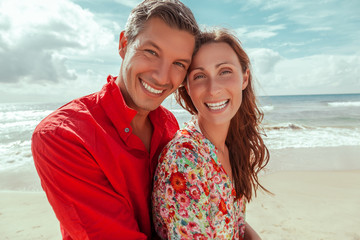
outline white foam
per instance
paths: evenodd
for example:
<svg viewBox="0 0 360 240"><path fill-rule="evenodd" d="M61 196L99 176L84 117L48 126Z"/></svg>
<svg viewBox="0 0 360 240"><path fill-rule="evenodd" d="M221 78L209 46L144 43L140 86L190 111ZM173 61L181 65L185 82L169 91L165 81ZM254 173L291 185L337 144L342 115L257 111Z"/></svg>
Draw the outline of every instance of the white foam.
<svg viewBox="0 0 360 240"><path fill-rule="evenodd" d="M45 117L51 113L53 111L34 110L26 110L28 111L24 111L4 112L0 112L0 116L1 122L10 122L26 120L33 119L41 119Z"/></svg>
<svg viewBox="0 0 360 240"><path fill-rule="evenodd" d="M328 105L332 107L360 107L360 101L353 102L349 101L347 102L329 102Z"/></svg>
<svg viewBox="0 0 360 240"><path fill-rule="evenodd" d="M360 146L360 129L355 129L333 128L325 127L327 128L320 128L293 129L289 128L271 129L265 130L267 137L264 138L264 140L269 149L297 148L325 147L350 146Z"/></svg>
<svg viewBox="0 0 360 240"><path fill-rule="evenodd" d="M266 113L266 112L270 112L274 110L274 106L270 105L268 105L260 107L262 111Z"/></svg>

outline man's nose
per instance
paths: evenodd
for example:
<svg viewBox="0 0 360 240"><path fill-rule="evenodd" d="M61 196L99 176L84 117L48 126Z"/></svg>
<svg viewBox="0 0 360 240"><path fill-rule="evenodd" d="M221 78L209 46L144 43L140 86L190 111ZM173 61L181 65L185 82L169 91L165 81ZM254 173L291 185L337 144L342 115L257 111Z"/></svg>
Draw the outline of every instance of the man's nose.
<svg viewBox="0 0 360 240"><path fill-rule="evenodd" d="M170 73L172 64L171 64L167 61L163 60L161 61L160 61L155 70L153 74L153 78L156 82L156 84L161 85L165 85L169 83L170 79Z"/></svg>

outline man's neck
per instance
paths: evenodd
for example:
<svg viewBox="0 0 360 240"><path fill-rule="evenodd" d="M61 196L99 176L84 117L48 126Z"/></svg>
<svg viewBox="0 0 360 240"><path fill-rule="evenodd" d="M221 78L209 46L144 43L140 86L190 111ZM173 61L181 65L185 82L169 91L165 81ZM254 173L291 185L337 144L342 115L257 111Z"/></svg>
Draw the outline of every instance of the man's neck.
<svg viewBox="0 0 360 240"><path fill-rule="evenodd" d="M153 127L150 120L148 116L149 113L143 114L138 112L131 122L130 124L132 128L133 134L134 134L140 138L148 152L150 152L151 139L153 130Z"/></svg>

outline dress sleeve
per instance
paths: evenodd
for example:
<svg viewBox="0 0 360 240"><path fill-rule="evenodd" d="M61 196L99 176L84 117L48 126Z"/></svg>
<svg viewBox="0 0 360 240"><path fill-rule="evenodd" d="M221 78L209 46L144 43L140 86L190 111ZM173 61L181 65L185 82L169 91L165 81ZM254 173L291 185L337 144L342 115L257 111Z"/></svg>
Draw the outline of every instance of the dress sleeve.
<svg viewBox="0 0 360 240"><path fill-rule="evenodd" d="M203 161L201 157L190 143L175 144L170 148L165 148L160 158L160 162L155 177L153 196L153 212L155 227L158 234L164 239L204 239L213 238L214 231L211 220L211 206L209 194L209 183L206 177L206 171L203 166Z"/></svg>
<svg viewBox="0 0 360 240"><path fill-rule="evenodd" d="M53 209L57 217L61 224L64 239L121 239L125 236L129 239L146 239L146 235L140 232L139 228L127 199L120 193L115 192L102 171L93 158L90 153L86 151L78 137L73 133L63 131L51 132L42 132L38 131L33 134L32 141L32 152L36 168L40 177L42 186Z"/></svg>

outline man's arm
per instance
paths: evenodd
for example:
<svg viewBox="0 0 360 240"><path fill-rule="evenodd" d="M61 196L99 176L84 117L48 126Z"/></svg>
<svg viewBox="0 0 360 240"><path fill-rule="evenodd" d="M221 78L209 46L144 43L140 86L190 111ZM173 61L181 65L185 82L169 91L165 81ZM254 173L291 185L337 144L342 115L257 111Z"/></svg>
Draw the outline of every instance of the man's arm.
<svg viewBox="0 0 360 240"><path fill-rule="evenodd" d="M36 168L40 177L42 186L56 215L67 235L71 235L71 239L124 239L146 239L146 235L140 232L137 222L134 216L131 204L126 197L126 192L115 192L101 169L88 151L82 146L81 139L78 138L75 133L62 131L54 133L47 133L35 132L32 139L32 150Z"/></svg>

